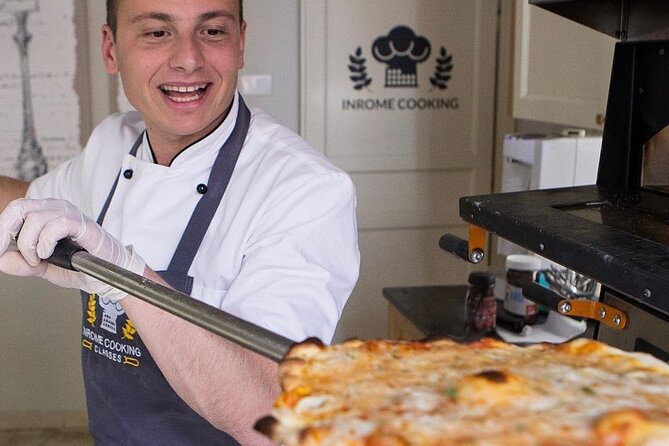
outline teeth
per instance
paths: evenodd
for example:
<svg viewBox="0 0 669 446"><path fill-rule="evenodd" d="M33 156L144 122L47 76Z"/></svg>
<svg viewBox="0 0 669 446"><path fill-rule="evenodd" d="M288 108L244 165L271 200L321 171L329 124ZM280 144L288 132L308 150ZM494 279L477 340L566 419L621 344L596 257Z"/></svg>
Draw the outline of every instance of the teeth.
<svg viewBox="0 0 669 446"><path fill-rule="evenodd" d="M183 93L187 93L206 88L207 84L199 84L201 85L185 86L178 86L164 85L160 88L164 91L169 91Z"/></svg>
<svg viewBox="0 0 669 446"><path fill-rule="evenodd" d="M164 92L169 94L167 96L172 100L180 103L191 102L199 99L203 95L203 90L207 88L207 84L205 83L199 85L183 86L167 85L163 85L159 88ZM187 96L179 96L168 93L173 93L185 94L192 93Z"/></svg>
<svg viewBox="0 0 669 446"><path fill-rule="evenodd" d="M174 97L170 99L173 100L173 101L182 103L194 101L198 99L199 99L200 95L192 95L194 96L184 97Z"/></svg>

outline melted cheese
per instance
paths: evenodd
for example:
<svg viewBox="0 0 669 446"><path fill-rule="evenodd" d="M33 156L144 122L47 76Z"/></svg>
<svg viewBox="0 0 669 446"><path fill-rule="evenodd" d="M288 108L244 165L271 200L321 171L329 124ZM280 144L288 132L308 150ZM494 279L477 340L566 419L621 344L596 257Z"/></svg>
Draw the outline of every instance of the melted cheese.
<svg viewBox="0 0 669 446"><path fill-rule="evenodd" d="M422 343L398 341L352 341L328 347L310 345L294 347L281 367L284 394L277 400L273 416L280 422L274 439L288 446L307 445L332 446L380 445L461 446L532 446L555 445L586 446L642 446L669 445L669 366L647 355L629 354L594 341L580 340L558 346L542 345L521 348L490 339L466 345L446 340Z"/></svg>

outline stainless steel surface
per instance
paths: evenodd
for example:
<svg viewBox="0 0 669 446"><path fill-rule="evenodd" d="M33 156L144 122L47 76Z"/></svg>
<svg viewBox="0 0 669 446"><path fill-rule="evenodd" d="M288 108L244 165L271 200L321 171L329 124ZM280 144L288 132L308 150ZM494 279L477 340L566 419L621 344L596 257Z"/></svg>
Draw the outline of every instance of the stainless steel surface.
<svg viewBox="0 0 669 446"><path fill-rule="evenodd" d="M590 278L574 271L573 270L551 266L548 270L543 271L544 275L550 286L550 288L567 298L592 298L597 288L597 282Z"/></svg>
<svg viewBox="0 0 669 446"><path fill-rule="evenodd" d="M479 249L475 249L470 253L469 258L470 262L476 264L480 262L484 259L484 253L483 251Z"/></svg>
<svg viewBox="0 0 669 446"><path fill-rule="evenodd" d="M631 351L645 350L639 346L649 344L664 352L669 353L669 324L667 320L625 299L621 296L618 296L607 290L601 297L601 302L612 306L621 310L627 314L627 325L624 330L617 330L600 324L596 338L601 341L624 350Z"/></svg>

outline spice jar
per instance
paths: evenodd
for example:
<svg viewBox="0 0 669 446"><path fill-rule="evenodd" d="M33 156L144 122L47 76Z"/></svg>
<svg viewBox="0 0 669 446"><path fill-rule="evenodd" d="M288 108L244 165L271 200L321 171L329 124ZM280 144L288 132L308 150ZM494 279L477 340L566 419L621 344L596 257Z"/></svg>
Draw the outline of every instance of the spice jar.
<svg viewBox="0 0 669 446"><path fill-rule="evenodd" d="M506 285L504 303L504 309L511 314L522 317L525 324L530 325L536 323L538 312L538 305L524 297L522 293L522 287L534 281L537 273L541 268L541 260L537 256L517 254L507 256L506 263Z"/></svg>
<svg viewBox="0 0 669 446"><path fill-rule="evenodd" d="M495 327L496 321L497 301L494 293L495 277L493 273L483 271L471 272L468 279L469 287L466 298L465 309L466 333L476 333L481 334L489 332Z"/></svg>

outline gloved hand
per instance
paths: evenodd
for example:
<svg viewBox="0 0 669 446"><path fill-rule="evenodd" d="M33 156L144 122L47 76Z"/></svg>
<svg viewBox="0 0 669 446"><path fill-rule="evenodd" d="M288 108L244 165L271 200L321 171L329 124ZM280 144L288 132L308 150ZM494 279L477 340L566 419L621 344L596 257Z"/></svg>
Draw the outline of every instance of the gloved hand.
<svg viewBox="0 0 669 446"><path fill-rule="evenodd" d="M19 199L10 203L0 215L0 271L16 276L37 276L63 287L80 289L90 293L95 293L115 302L125 297L126 293L81 273L68 270L50 264L42 260L51 256L58 241L66 237L70 238L93 255L142 276L145 266L144 260L134 252L133 247L126 247L108 233L95 222L83 214L72 204L66 200L48 199L39 200ZM10 240L18 235L17 244L19 252L7 251Z"/></svg>

